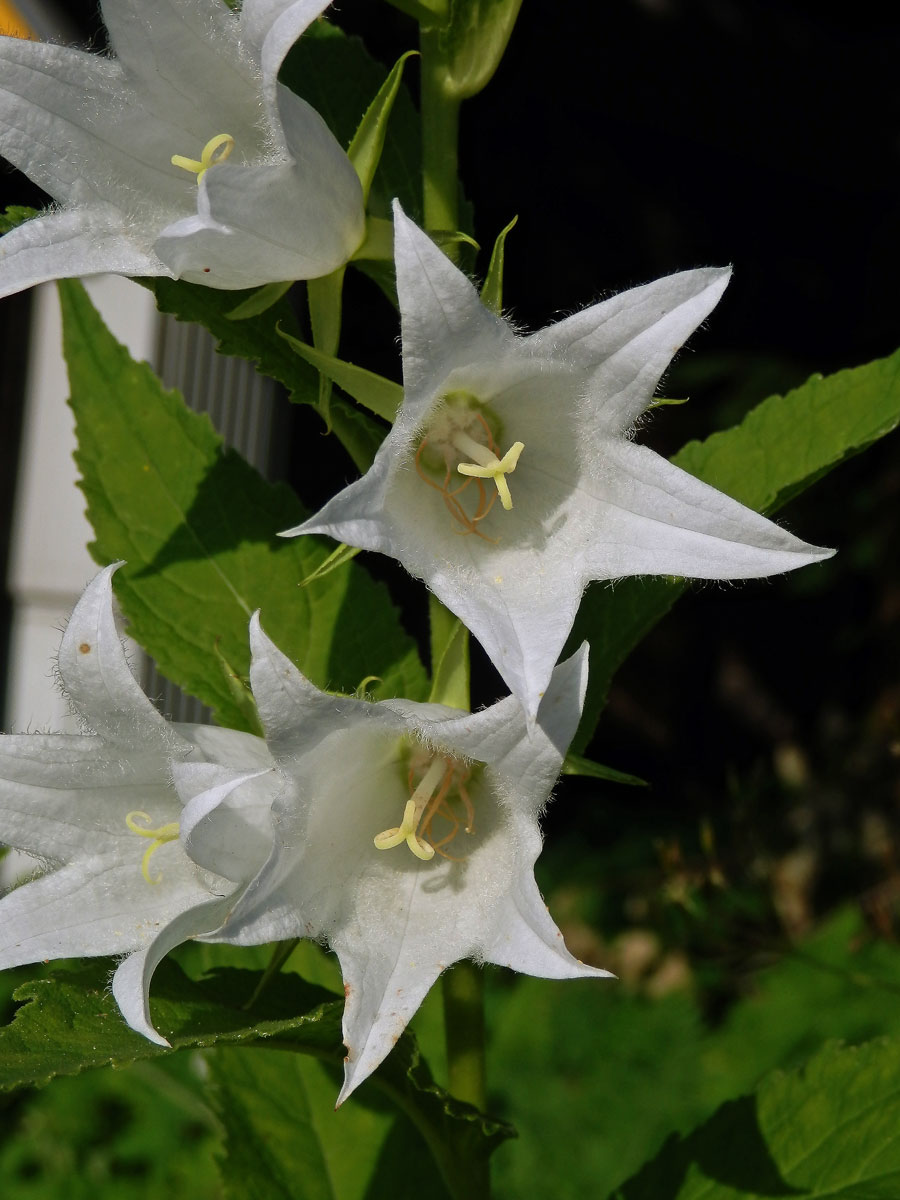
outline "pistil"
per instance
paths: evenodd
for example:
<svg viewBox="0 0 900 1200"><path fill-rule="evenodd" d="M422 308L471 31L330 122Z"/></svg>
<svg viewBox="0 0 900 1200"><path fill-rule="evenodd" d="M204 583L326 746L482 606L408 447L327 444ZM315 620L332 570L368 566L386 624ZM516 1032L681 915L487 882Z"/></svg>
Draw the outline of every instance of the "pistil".
<svg viewBox="0 0 900 1200"><path fill-rule="evenodd" d="M434 848L422 838L418 836L417 830L425 808L447 772L448 764L442 757L435 757L432 761L419 784L406 804L401 825L384 831L375 836L374 843L377 848L383 850L391 849L405 841L414 855L423 861L429 861L435 854Z"/></svg>
<svg viewBox="0 0 900 1200"><path fill-rule="evenodd" d="M503 509L509 511L514 506L505 476L514 471L525 444L517 440L501 459L487 447L476 441L463 431L457 431L452 438L452 443L456 449L474 459L474 463L460 462L456 469L460 474L470 477L493 480L500 498Z"/></svg>
<svg viewBox="0 0 900 1200"><path fill-rule="evenodd" d="M408 779L411 795L406 803L401 824L375 835L374 844L378 849L387 850L406 842L411 852L422 861L430 861L436 852L442 857L454 861L462 861L445 851L444 847L454 840L462 827L468 835L474 832L475 812L466 785L471 777L472 769L469 764L438 753L427 760L428 764L418 785L413 787L414 778L423 764L420 759L418 765L410 764ZM433 830L434 820L444 821L450 830L439 837ZM464 824L457 813L460 803L464 812Z"/></svg>
<svg viewBox="0 0 900 1200"><path fill-rule="evenodd" d="M180 828L178 822L171 822L155 828L149 828L152 819L148 813L140 810L134 810L126 815L125 822L130 831L142 837L154 839L142 857L141 869L142 875L149 884L160 884L162 877L161 873L154 878L149 874L149 861L152 856L160 847L169 842L176 840L179 836ZM144 824L137 824L139 819Z"/></svg>
<svg viewBox="0 0 900 1200"><path fill-rule="evenodd" d="M193 159L177 154L172 156L170 161L175 166L196 174L198 184L210 167L225 161L230 155L235 145L235 140L231 135L223 133L214 136L204 146L199 160Z"/></svg>

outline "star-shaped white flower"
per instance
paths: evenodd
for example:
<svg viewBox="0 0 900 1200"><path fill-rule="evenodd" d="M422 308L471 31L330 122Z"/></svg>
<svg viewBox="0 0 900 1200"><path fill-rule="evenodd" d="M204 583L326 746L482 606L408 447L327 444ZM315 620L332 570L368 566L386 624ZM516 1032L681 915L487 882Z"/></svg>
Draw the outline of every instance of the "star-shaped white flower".
<svg viewBox="0 0 900 1200"><path fill-rule="evenodd" d="M113 992L128 1025L159 1044L169 1044L151 1026L147 1002L150 977L163 955L187 938L215 932L244 885L253 878L271 850L269 808L276 779L264 741L249 734L199 725L171 725L156 711L132 677L115 625L111 600L112 566L97 575L75 608L62 641L59 657L59 681L89 732L78 735L29 734L0 736L0 840L36 857L49 870L0 899L0 969L54 958L105 955L129 955L114 973ZM228 799L211 813L197 810L187 824L182 819L183 803L228 779ZM203 827L206 842L215 849L215 873L194 863L184 851L183 840Z"/></svg>
<svg viewBox="0 0 900 1200"><path fill-rule="evenodd" d="M730 272L720 269L689 270L621 294L524 338L482 304L470 281L395 204L395 261L402 322L404 399L395 423L366 475L336 495L320 512L285 534L326 533L347 544L392 555L430 587L476 636L509 686L534 715L569 632L587 582L640 574L716 579L747 578L786 571L828 557L833 551L813 547L630 439L671 357L720 299Z"/></svg>
<svg viewBox="0 0 900 1200"><path fill-rule="evenodd" d="M550 979L608 975L575 959L567 950L537 888L532 870L542 844L538 823L580 715L587 673L586 646L555 671L533 726L513 696L473 715L437 705L395 699L374 703L321 693L269 640L253 618L251 681L270 751L285 785L271 808L276 841L270 860L236 905L221 932L230 942L249 944L299 937L325 938L339 956L345 984L344 1036L348 1052L340 1103L381 1063L442 970L467 957ZM198 831L188 848L200 860L206 834ZM207 812L227 791L192 802Z"/></svg>
<svg viewBox="0 0 900 1200"><path fill-rule="evenodd" d="M115 57L8 37L0 37L0 153L54 197L60 207L25 223L0 239L0 296L45 280L104 272L141 276L168 276L228 289L328 274L349 258L364 236L362 190L351 163L315 110L277 82L278 69L289 48L330 0L246 0L239 15L217 0L103 0L102 9Z"/></svg>

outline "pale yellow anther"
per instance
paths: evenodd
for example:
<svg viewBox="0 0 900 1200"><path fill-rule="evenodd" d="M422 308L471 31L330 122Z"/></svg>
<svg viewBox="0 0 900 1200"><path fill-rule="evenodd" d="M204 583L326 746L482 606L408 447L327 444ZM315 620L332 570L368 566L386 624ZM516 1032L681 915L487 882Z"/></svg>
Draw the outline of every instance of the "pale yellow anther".
<svg viewBox="0 0 900 1200"><path fill-rule="evenodd" d="M196 174L198 184L209 168L226 160L234 148L235 140L230 134L217 134L207 142L203 149L199 160L189 158L182 155L173 155L170 161L175 166Z"/></svg>
<svg viewBox="0 0 900 1200"><path fill-rule="evenodd" d="M457 465L457 472L466 476L493 480L500 498L502 506L507 512L512 509L512 500L507 481L505 476L515 470L519 458L525 444L517 440L500 459L489 449L464 432L458 431L452 438L453 445L461 452L469 455L475 462L462 462Z"/></svg>
<svg viewBox="0 0 900 1200"><path fill-rule="evenodd" d="M373 840L376 848L383 850L391 849L405 841L414 855L422 861L429 861L435 854L434 848L417 833L419 824L427 804L447 773L447 764L443 758L436 756L431 762L422 779L406 804L401 825L377 834Z"/></svg>
<svg viewBox="0 0 900 1200"><path fill-rule="evenodd" d="M157 884L161 882L162 875L157 875L154 879L149 872L149 861L152 856L162 845L175 840L179 837L180 827L177 822L171 822L155 828L148 827L152 819L145 811L135 810L126 815L125 820L126 825L130 831L146 838L153 838L152 842L143 855L141 866L142 875L149 884ZM136 823L139 818L143 825Z"/></svg>

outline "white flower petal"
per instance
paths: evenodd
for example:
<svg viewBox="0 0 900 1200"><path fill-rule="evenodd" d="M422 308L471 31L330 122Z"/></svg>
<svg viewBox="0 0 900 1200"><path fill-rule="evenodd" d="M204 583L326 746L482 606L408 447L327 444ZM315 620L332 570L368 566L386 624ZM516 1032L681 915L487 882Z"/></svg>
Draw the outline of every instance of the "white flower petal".
<svg viewBox="0 0 900 1200"><path fill-rule="evenodd" d="M112 745L119 745L145 751L150 745L187 747L143 693L130 670L112 612L112 576L119 564L114 564L100 572L90 584L74 609L61 643L58 662L61 681L68 696L89 727Z"/></svg>
<svg viewBox="0 0 900 1200"><path fill-rule="evenodd" d="M159 885L149 884L141 874L141 846L136 846L133 859L124 862L115 857L85 858L44 875L15 889L0 901L0 969L51 959L119 954L145 945L155 936L159 927L171 920L185 908L206 901L210 892L196 881L196 874L175 842L155 854L152 867L163 874Z"/></svg>
<svg viewBox="0 0 900 1200"><path fill-rule="evenodd" d="M473 285L405 214L395 199L394 203L395 261L402 330L404 387L414 402L425 391L431 399L443 376L459 363L459 346L465 344L469 362L491 361L515 342L507 324L482 305Z"/></svg>
<svg viewBox="0 0 900 1200"><path fill-rule="evenodd" d="M310 3L245 5L243 17L231 12L218 0L106 0L104 7L114 54L110 57L13 38L0 38L0 152L73 212L50 215L0 240L0 296L56 275L88 275L103 271L150 276L177 274L209 286L231 289L330 273L348 259L364 237L362 191L355 170L319 115L277 83L277 69L290 44L326 5ZM198 178L202 149L221 133L233 138L232 154ZM173 154L197 162L198 173L172 163ZM242 38L243 27L260 40Z"/></svg>
<svg viewBox="0 0 900 1200"><path fill-rule="evenodd" d="M580 371L591 396L598 399L585 413L597 435L619 433L630 428L646 408L664 370L690 334L708 316L721 297L730 279L730 268L708 268L678 273L627 291L573 315L524 339L524 345L539 355L565 360Z"/></svg>
<svg viewBox="0 0 900 1200"><path fill-rule="evenodd" d="M343 1025L348 1054L341 1101L381 1062L440 973L460 958L488 959L556 978L605 974L577 962L566 951L533 883L533 865L541 844L537 824L580 716L587 676L587 646L556 670L533 725L514 696L476 714L398 699L375 704L319 692L267 638L255 617L251 626L251 683L282 786L272 803L274 847L268 861L209 939L244 944L301 936L325 938L340 957L347 999ZM430 774L432 795L453 796L454 810L434 811L419 831L438 847L428 862L414 856L402 842L385 850L376 845L376 836L399 825L412 793ZM197 813L210 818L238 785L234 780L195 798L185 811L186 825ZM205 830L202 819L191 830L192 855L199 859Z"/></svg>
<svg viewBox="0 0 900 1200"><path fill-rule="evenodd" d="M355 176L345 184L340 171L341 159L330 153L307 174L292 163L239 168L226 164L210 169L199 187L198 212L164 228L153 245L157 255L176 276L225 289L249 288L274 279L310 278L329 273L349 258L363 236L361 196Z"/></svg>
<svg viewBox="0 0 900 1200"><path fill-rule="evenodd" d="M0 968L45 959L142 951L117 974L117 993L132 1025L156 1041L146 1009L146 992L153 969L168 948L189 937L215 933L245 885L263 863L271 847L268 805L276 779L264 741L245 733L186 725L170 728L145 697L131 675L115 625L111 586L112 566L101 572L90 584L71 617L59 655L60 677L78 711L95 732L78 736L34 734L0 736L0 839L39 856L42 866L63 863L0 899ZM184 851L191 837L179 837L183 803L197 817L187 825L187 836L202 823L215 849L199 864ZM238 782L200 814L192 787L203 790L227 780Z"/></svg>
<svg viewBox="0 0 900 1200"><path fill-rule="evenodd" d="M607 444L599 470L585 481L571 505L571 516L585 531L586 574L590 577L614 577L635 574L667 574L706 579L750 578L781 573L831 557L835 551L811 545L645 448L625 441ZM602 529L602 536L589 538L590 527Z"/></svg>
<svg viewBox="0 0 900 1200"><path fill-rule="evenodd" d="M288 51L312 22L328 8L331 0L246 0L240 13L241 31L243 42L253 50L262 70L267 101L273 105L275 84L279 69Z"/></svg>
<svg viewBox="0 0 900 1200"><path fill-rule="evenodd" d="M0 736L0 834L4 843L45 859L64 862L79 856L128 852L139 844L124 822L128 811L148 811L159 824L178 819L180 807L169 786L165 766L161 765L158 751L124 758L99 737L31 734Z"/></svg>
<svg viewBox="0 0 900 1200"><path fill-rule="evenodd" d="M262 770L234 776L232 769L213 763L175 764L173 774L176 788L186 801L181 823L181 839L186 852L197 865L235 882L251 879L266 861L272 844L271 809L273 799L280 787L280 781L274 774L271 764Z"/></svg>
<svg viewBox="0 0 900 1200"><path fill-rule="evenodd" d="M238 100L249 104L257 91L250 58L242 53L239 19L219 0L104 0L101 6L104 23L118 62L154 102L167 103L167 95L172 93L202 110L204 97L221 92L219 81L223 69L229 73L232 96L222 95L224 104ZM229 127L227 107L221 114L225 128Z"/></svg>
<svg viewBox="0 0 900 1200"><path fill-rule="evenodd" d="M151 943L127 958L116 971L112 983L113 995L125 1020L130 1027L156 1044L166 1046L171 1045L153 1026L149 1008L149 990L152 976L163 957L172 949L189 939L214 931L226 916L231 900L227 897L202 902L179 913L163 927Z"/></svg>
<svg viewBox="0 0 900 1200"><path fill-rule="evenodd" d="M143 249L135 242L116 211L104 207L51 212L27 221L0 238L0 297L13 294L27 287L54 279L82 276L105 272L138 276L171 276L172 272L154 254Z"/></svg>
<svg viewBox="0 0 900 1200"><path fill-rule="evenodd" d="M728 270L708 269L680 273L625 293L526 338L517 338L508 325L486 309L469 281L395 205L395 252L403 334L404 402L368 473L287 534L324 533L353 546L390 554L424 583L475 635L508 685L533 718L575 618L584 588L591 581L641 574L715 578L747 578L789 570L828 557L832 551L808 545L628 439L631 427L650 402L661 373L686 337L709 312L727 284ZM493 478L470 478L515 453L502 478L507 491L499 504Z"/></svg>

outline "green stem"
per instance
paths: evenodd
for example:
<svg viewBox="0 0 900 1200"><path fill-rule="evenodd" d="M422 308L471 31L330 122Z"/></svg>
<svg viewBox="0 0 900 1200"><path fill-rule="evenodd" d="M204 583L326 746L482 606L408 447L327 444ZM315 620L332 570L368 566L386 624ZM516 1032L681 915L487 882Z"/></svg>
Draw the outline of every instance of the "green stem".
<svg viewBox="0 0 900 1200"><path fill-rule="evenodd" d="M464 959L442 975L442 981L449 1090L454 1097L471 1104L483 1112L486 1108L484 998L482 969L470 961Z"/></svg>
<svg viewBox="0 0 900 1200"><path fill-rule="evenodd" d="M422 27L420 33L421 69L421 116L423 147L423 204L426 231L456 231L458 227L459 187L458 180L458 149L459 101L448 96L444 88L445 72L440 29Z"/></svg>
<svg viewBox="0 0 900 1200"><path fill-rule="evenodd" d="M456 231L459 226L458 137L459 129L459 101L447 95L444 83L446 75L440 29L422 27L420 34L421 68L421 113L423 148L423 205L426 231ZM453 1096L484 1111L486 1103L484 1002L482 970L470 962L462 960L442 976L449 1091ZM431 608L433 656L438 644L447 637L446 615L437 601L432 599ZM490 1193L489 1164L485 1158L479 1165L479 1196L488 1197ZM468 677L467 648L463 647L464 674ZM447 247L444 252L452 255L453 247Z"/></svg>

